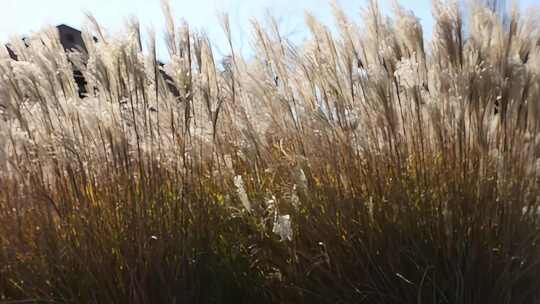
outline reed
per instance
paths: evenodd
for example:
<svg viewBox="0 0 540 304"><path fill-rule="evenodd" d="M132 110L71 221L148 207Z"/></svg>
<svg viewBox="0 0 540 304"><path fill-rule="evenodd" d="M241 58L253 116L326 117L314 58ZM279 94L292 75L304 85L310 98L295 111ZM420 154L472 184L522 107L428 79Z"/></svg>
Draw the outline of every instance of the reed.
<svg viewBox="0 0 540 304"><path fill-rule="evenodd" d="M169 58L163 67L157 62L155 33L143 40L138 22L131 20L121 35L110 36L91 15L84 35L88 53L65 52L53 30L44 31L26 46L16 39L11 42L20 61L11 60L6 51L0 57L0 302L73 303L423 303L540 303L540 106L540 18L537 10L512 11L506 22L483 5L472 4L466 17L456 4L433 1L434 36L427 40L415 15L396 4L391 17L383 15L374 0L363 9L359 25L334 4L337 35L307 13L306 22L312 36L301 45L294 45L280 34L277 20L253 21L253 57L246 58L235 49L227 17L222 18L223 29L229 40L230 56L220 65L208 37L173 18L168 2L163 2ZM81 99L71 71L75 65L87 80L88 95ZM179 93L171 93L171 83Z"/></svg>

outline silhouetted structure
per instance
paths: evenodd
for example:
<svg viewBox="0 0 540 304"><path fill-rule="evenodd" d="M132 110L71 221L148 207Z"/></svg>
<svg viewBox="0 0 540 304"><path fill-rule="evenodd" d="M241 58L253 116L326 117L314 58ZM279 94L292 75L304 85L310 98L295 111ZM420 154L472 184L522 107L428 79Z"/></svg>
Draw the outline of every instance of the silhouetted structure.
<svg viewBox="0 0 540 304"><path fill-rule="evenodd" d="M60 42L64 48L65 51L77 50L87 52L85 44L82 37L82 32L64 24L62 24L57 26L59 37ZM86 87L87 83L81 71L74 67L73 70L74 78L78 86L79 95L82 99L88 91ZM94 37L95 41L98 40Z"/></svg>
<svg viewBox="0 0 540 304"><path fill-rule="evenodd" d="M61 24L56 27L58 31L60 42L66 52L77 50L83 52L88 52L82 36L82 32L74 28L64 24ZM87 91L86 87L87 83L81 71L79 70L73 65L73 75L78 87L79 96L82 98L86 95ZM176 97L180 96L179 92L172 82L172 78L161 70L160 69L161 74L164 78L171 93ZM14 60L18 60L18 58L14 51L7 45L5 45L9 55ZM161 68L164 64L158 61L158 64ZM93 37L94 41L98 41L96 37ZM27 47L26 38L23 38Z"/></svg>
<svg viewBox="0 0 540 304"><path fill-rule="evenodd" d="M87 51L86 47L82 38L82 32L76 29L71 27L63 24L57 26L60 41L62 45L66 51L77 49L82 49L83 51ZM95 41L98 40L94 37Z"/></svg>

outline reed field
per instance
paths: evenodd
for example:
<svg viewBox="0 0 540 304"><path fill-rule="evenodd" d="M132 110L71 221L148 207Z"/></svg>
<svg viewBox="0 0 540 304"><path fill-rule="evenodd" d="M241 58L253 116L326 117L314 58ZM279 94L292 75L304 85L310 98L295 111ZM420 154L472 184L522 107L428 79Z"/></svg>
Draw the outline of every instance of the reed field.
<svg viewBox="0 0 540 304"><path fill-rule="evenodd" d="M5 49L0 47L0 303L365 303L468 304L479 303L540 304L540 9L511 10L503 17L482 5L471 3L466 8L453 2L433 0L433 37L426 37L417 16L396 4L391 12L382 12L376 0L368 2L352 19L334 4L335 32L306 12L305 22L311 33L306 41L294 45L280 31L276 18L251 21L252 52L247 56L236 48L227 15L221 17L223 33L229 42L228 56L219 58L209 37L172 16L168 1L163 2L167 57L161 65L156 56L156 34L140 27L132 18L121 33L110 34L90 15L84 33L86 52L65 52L54 30L43 30L25 42L15 37L10 43L19 60L12 60ZM86 96L80 96L72 70L80 70L86 79Z"/></svg>

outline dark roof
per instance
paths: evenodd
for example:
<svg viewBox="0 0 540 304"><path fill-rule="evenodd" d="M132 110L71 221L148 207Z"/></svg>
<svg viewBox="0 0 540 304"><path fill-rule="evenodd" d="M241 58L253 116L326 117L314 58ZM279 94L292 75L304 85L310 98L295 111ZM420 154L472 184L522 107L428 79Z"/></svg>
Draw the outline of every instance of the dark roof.
<svg viewBox="0 0 540 304"><path fill-rule="evenodd" d="M59 29L66 29L74 31L81 33L82 33L81 31L68 25L64 24L60 24L56 26Z"/></svg>

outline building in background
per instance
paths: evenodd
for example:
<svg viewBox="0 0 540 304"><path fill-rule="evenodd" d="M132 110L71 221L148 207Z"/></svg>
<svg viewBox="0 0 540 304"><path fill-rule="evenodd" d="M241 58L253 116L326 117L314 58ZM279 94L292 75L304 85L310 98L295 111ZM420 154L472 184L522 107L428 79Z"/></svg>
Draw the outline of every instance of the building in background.
<svg viewBox="0 0 540 304"><path fill-rule="evenodd" d="M74 28L64 24L61 24L56 27L58 31L59 37L60 42L66 52L72 50L87 51L85 44L82 38L82 32ZM82 74L82 72L73 66L73 75L78 87L79 97L84 97L87 92L86 85L87 83ZM9 44L5 45L7 50L10 57L14 60L18 60L17 54L10 48ZM28 48L27 38L23 38L24 43Z"/></svg>
<svg viewBox="0 0 540 304"><path fill-rule="evenodd" d="M64 24L61 24L56 27L58 31L60 41L62 45L66 51L73 50L78 50L82 48L83 51L87 51L86 47L82 38L82 32L76 29L71 27Z"/></svg>
<svg viewBox="0 0 540 304"><path fill-rule="evenodd" d="M82 36L82 32L74 28L64 24L61 24L56 27L58 31L60 42L66 52L77 50L83 52L88 52ZM73 64L73 75L78 87L79 97L84 98L87 92L87 83L81 71L77 69ZM165 80L169 89L174 96L179 97L180 93L174 84L172 78L160 69L161 74ZM5 45L9 55L14 60L18 60L16 53L11 49L9 45ZM162 67L164 64L158 61L158 65ZM23 41L28 48L28 45L24 37ZM97 42L97 37L92 38Z"/></svg>

